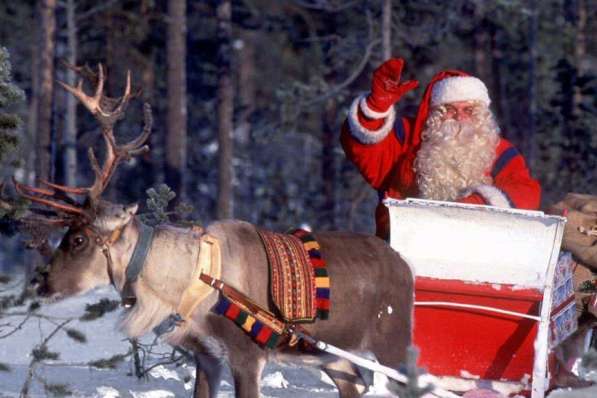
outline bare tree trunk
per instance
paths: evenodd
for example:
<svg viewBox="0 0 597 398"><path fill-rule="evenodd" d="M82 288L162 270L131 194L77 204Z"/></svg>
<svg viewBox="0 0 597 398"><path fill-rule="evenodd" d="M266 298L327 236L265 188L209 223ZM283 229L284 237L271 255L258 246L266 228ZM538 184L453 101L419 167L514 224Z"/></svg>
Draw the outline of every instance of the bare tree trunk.
<svg viewBox="0 0 597 398"><path fill-rule="evenodd" d="M577 71L577 76L583 76L586 71L586 56L587 40L586 36L587 16L587 10L585 0L577 0L577 18L576 29L575 52L575 64ZM580 86L576 85L574 89L573 110L573 114L580 118L581 112L580 106L582 102L582 94Z"/></svg>
<svg viewBox="0 0 597 398"><path fill-rule="evenodd" d="M335 164L334 149L335 149L337 124L336 125L337 105L337 101L334 98L326 100L325 109L322 114L322 162L321 166L323 186L323 194L324 198L321 221L324 229L336 230L336 219L335 215L336 207L336 182L337 176Z"/></svg>
<svg viewBox="0 0 597 398"><path fill-rule="evenodd" d="M382 53L384 61L391 58L392 52L391 40L392 22L392 0L382 0L383 4L382 5Z"/></svg>
<svg viewBox="0 0 597 398"><path fill-rule="evenodd" d="M239 97L241 109L239 110L238 125L236 128L238 140L241 145L245 145L249 143L251 136L251 122L250 118L255 110L255 97L256 93L255 82L255 32L247 30L243 30L241 34L243 46L239 52L238 69L238 81Z"/></svg>
<svg viewBox="0 0 597 398"><path fill-rule="evenodd" d="M185 70L186 60L186 0L172 0L168 2L168 24L167 53L168 57L168 108L167 120L168 130L166 138L166 179L174 191L178 193L180 198L185 198L185 180L187 157L187 113L186 90L186 74Z"/></svg>
<svg viewBox="0 0 597 398"><path fill-rule="evenodd" d="M34 27L36 31L35 39L31 46L31 91L27 124L27 139L28 141L27 146L30 150L25 155L27 159L26 172L27 177L25 182L28 184L33 184L37 165L37 153L38 149L37 145L38 129L38 115L40 88L40 54L41 48L40 43L41 33L41 29ZM24 257L24 279L19 298L23 299L27 296L29 284L29 280L32 278L33 272L39 261L39 254L35 251L26 251ZM38 17L42 17L39 14L38 8Z"/></svg>
<svg viewBox="0 0 597 398"><path fill-rule="evenodd" d="M528 43L529 53L528 76L528 89L527 93L528 99L528 123L525 140L526 156L528 163L532 166L535 161L535 148L536 146L534 141L535 137L536 123L537 102L536 93L536 70L537 48L536 38L538 27L538 11L536 0L530 0L529 5L530 13L529 18Z"/></svg>
<svg viewBox="0 0 597 398"><path fill-rule="evenodd" d="M142 95L143 101L151 104L155 99L156 72L155 69L155 55L153 52L147 55L147 62L142 66L141 78L143 90ZM164 167L163 157L156 154L150 156L143 157L143 162L147 161L146 167L150 169L152 173L153 184L162 183L164 182L165 166ZM150 148L158 148L166 145L162 143L162 134L151 134L149 139L150 141Z"/></svg>
<svg viewBox="0 0 597 398"><path fill-rule="evenodd" d="M40 93L37 111L38 117L37 124L36 162L35 169L36 177L48 180L52 175L51 166L51 133L54 61L55 40L56 22L55 18L56 0L43 0L39 2L40 12L41 38L40 42L42 47L40 53Z"/></svg>
<svg viewBox="0 0 597 398"><path fill-rule="evenodd" d="M237 75L240 108L238 112L237 123L235 127L235 142L238 146L235 151L235 156L239 162L239 166L236 171L238 181L243 181L236 189L235 195L238 200L238 204L235 209L236 216L258 223L257 215L253 207L254 180L252 148L252 123L251 118L255 110L256 97L255 76L255 50L256 32L244 29L240 33L242 42L235 68Z"/></svg>
<svg viewBox="0 0 597 398"><path fill-rule="evenodd" d="M336 229L336 193L337 177L335 161L335 150L337 142L336 134L337 130L336 115L337 117L337 101L334 96L326 101L325 106L321 113L321 124L322 128L321 139L321 175L323 187L323 206L321 210L321 223L320 227L324 229ZM329 16L326 22L328 34L336 31L337 23L336 14ZM335 86L337 81L337 74L332 68L330 73L325 76L325 83L330 86ZM322 61L329 65L329 55L324 55Z"/></svg>
<svg viewBox="0 0 597 398"><path fill-rule="evenodd" d="M473 37L474 45L474 55L475 75L482 80L487 83L489 69L487 60L488 34L487 30L484 24L484 14L485 12L483 2L475 2L475 25Z"/></svg>
<svg viewBox="0 0 597 398"><path fill-rule="evenodd" d="M218 136L219 149L218 156L218 176L217 219L223 219L233 217L233 180L234 176L233 161L233 142L232 138L233 126L233 94L231 72L231 38L232 34L231 25L231 2L227 0L219 0L216 12L218 25L217 30L217 38L219 47L217 59L218 79L217 100Z"/></svg>
<svg viewBox="0 0 597 398"><path fill-rule="evenodd" d="M71 95L66 95L66 116L65 129L63 137L63 151L64 181L66 185L77 186L77 113L77 105L76 98ZM77 59L77 50L78 44L76 20L76 9L75 0L67 0L66 6L67 18L67 30L68 62L72 65L76 65ZM67 69L66 80L67 84L74 86L76 77L74 71Z"/></svg>
<svg viewBox="0 0 597 398"><path fill-rule="evenodd" d="M508 109L508 105L505 99L506 99L505 87L502 69L503 61L502 45L500 40L502 33L496 25L492 25L490 29L491 61L492 90L491 95L493 99L493 105L496 111L498 122L502 128L508 129L510 126L510 121Z"/></svg>
<svg viewBox="0 0 597 398"><path fill-rule="evenodd" d="M26 153L27 161L27 166L26 164L27 176L26 183L33 185L36 167L36 161L38 125L38 113L40 89L40 85L39 54L41 49L39 45L39 37L41 37L41 31L36 29L36 39L31 45L31 86L32 88L29 100L29 105L27 129L28 133L28 142L27 147L32 149Z"/></svg>

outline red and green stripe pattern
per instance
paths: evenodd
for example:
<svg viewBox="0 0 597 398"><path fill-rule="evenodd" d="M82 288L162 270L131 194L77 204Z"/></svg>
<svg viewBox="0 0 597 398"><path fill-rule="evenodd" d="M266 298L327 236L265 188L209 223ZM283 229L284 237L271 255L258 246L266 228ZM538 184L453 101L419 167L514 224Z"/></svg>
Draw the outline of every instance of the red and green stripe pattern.
<svg viewBox="0 0 597 398"><path fill-rule="evenodd" d="M314 273L316 290L315 294L316 296L315 300L318 319L329 319L330 301L330 279L327 272L326 263L321 253L320 246L311 233L302 229L296 229L290 233L302 241L311 263Z"/></svg>
<svg viewBox="0 0 597 398"><path fill-rule="evenodd" d="M214 310L217 314L222 315L236 323L241 328L246 332L258 343L263 346L271 349L276 347L281 335L236 304L221 293L220 299Z"/></svg>

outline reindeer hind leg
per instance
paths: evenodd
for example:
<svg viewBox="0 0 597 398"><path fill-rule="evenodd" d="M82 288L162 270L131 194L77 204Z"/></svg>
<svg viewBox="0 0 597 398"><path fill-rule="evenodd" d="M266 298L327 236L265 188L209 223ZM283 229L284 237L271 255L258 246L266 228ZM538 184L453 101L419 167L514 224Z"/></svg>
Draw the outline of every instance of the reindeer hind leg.
<svg viewBox="0 0 597 398"><path fill-rule="evenodd" d="M333 381L338 389L340 398L361 398L366 391L365 382L351 362L343 359L339 359L328 363L323 366L323 370Z"/></svg>

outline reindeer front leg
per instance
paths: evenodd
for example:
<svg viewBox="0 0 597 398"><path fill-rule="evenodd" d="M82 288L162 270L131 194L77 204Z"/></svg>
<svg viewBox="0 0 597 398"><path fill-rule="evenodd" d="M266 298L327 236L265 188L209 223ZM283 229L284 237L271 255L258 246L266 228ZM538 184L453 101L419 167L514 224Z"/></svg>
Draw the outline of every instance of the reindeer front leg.
<svg viewBox="0 0 597 398"><path fill-rule="evenodd" d="M265 356L256 356L258 357L247 355L244 353L236 353L241 355L232 356L231 354L230 363L231 371L234 379L235 395L236 398L259 398L259 386L262 372L266 362Z"/></svg>
<svg viewBox="0 0 597 398"><path fill-rule="evenodd" d="M222 373L224 366L224 362L222 358L216 358L207 354L195 354L196 372L196 380L194 392L194 398L217 398L222 377Z"/></svg>

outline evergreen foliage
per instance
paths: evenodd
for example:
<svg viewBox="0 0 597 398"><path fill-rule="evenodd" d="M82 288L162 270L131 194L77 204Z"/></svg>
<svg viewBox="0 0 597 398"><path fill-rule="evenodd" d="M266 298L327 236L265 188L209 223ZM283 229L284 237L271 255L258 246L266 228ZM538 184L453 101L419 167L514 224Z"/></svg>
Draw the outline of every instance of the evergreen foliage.
<svg viewBox="0 0 597 398"><path fill-rule="evenodd" d="M18 131L22 123L21 119L17 114L10 112L10 108L25 99L24 92L12 82L12 69L8 50L4 47L0 46L0 234L4 234L10 236L16 233L17 227L15 220L23 214L27 206L26 201L5 199L3 193L3 180L5 176L4 168L7 164L14 167L19 163L18 157L14 156L18 143Z"/></svg>
<svg viewBox="0 0 597 398"><path fill-rule="evenodd" d="M14 151L18 143L17 130L21 124L21 120L19 116L13 113L7 112L7 108L14 104L24 100L25 96L23 91L12 82L12 78L11 65L7 48L0 47L0 165L7 159L9 154Z"/></svg>
<svg viewBox="0 0 597 398"><path fill-rule="evenodd" d="M129 353L125 354L118 354L111 357L107 359L102 359L94 361L89 362L89 366L94 367L100 369L116 369L120 363L121 363L131 354Z"/></svg>
<svg viewBox="0 0 597 398"><path fill-rule="evenodd" d="M382 62L380 2L354 1L349 2L252 0L233 2L232 18L234 43L235 125L234 182L234 216L278 231L307 222L315 229L335 228L371 232L377 195L363 181L354 166L345 160L337 135L353 97L369 90L371 72ZM595 31L596 18L587 18L584 28L580 23L578 1L564 0L538 1L535 9L525 1L454 0L449 2L404 0L392 6L392 55L406 59L404 79L418 78L422 86L402 99L397 108L401 115L413 115L425 85L436 71L453 67L482 77L489 89L502 134L524 153L534 176L542 182L545 205L559 200L569 191L597 194L595 180L597 127L595 106L595 49L589 33ZM186 196L193 206L191 215L177 216L174 201L157 183L173 184L164 173L164 135L152 135L150 155L122 167L106 195L126 202L140 199L151 185L155 192L149 194L147 223L157 223L192 218L207 222L215 218L217 190L217 54L215 2L201 2L189 7L187 14L187 61L188 102L188 170ZM78 59L91 65L104 61L109 74L108 92L119 93L126 68L133 70L133 86L143 88L142 98L150 102L154 111L154 132L167 132L167 60L165 56L167 11L165 2L113 2L101 8L89 0L77 2L79 42ZM32 2L0 5L0 34L15 59L14 73L29 94L31 77L30 45L33 35L12 35L19 22L30 23ZM101 147L102 143L92 116L79 112L78 158L84 159L87 146ZM142 119L141 108L132 102L125 119L118 124L118 139L124 142L137 132ZM53 144L57 182L61 182L61 143L57 140ZM54 114L57 136L64 125L61 93ZM241 79L242 66L249 61L247 75L254 94L247 97L246 79ZM93 178L93 172L81 162L80 177L84 180ZM579 37L584 32L587 42L585 54L578 55ZM58 26L65 27L64 9L58 8ZM595 3L584 2L588 16L594 15ZM538 20L535 35L531 36L532 16ZM65 71L59 66L55 77L62 81ZM254 55L243 59L245 49ZM247 124L244 134L240 122Z"/></svg>
<svg viewBox="0 0 597 398"><path fill-rule="evenodd" d="M80 331L76 329L70 328L69 327L66 331L67 336L79 343L86 343L87 341L85 334Z"/></svg>
<svg viewBox="0 0 597 398"><path fill-rule="evenodd" d="M181 202L176 205L173 210L167 210L171 207L171 202L176 198L176 194L170 187L165 184L161 184L154 188L149 188L146 192L148 197L146 201L147 212L141 215L142 221L147 224L153 226L168 222L173 223L193 223L184 220L193 213L193 207L187 203Z"/></svg>
<svg viewBox="0 0 597 398"><path fill-rule="evenodd" d="M46 344L42 344L42 345L36 347L32 350L31 354L35 361L38 362L46 360L55 360L59 358L59 353L53 352L48 350L48 348Z"/></svg>
<svg viewBox="0 0 597 398"><path fill-rule="evenodd" d="M99 318L106 314L106 313L111 312L119 308L120 303L116 300L111 300L105 298L94 304L87 304L85 308L86 313L79 318L82 321L91 321Z"/></svg>
<svg viewBox="0 0 597 398"><path fill-rule="evenodd" d="M59 384L47 383L45 384L44 385L44 391L51 396L58 397L66 397L71 396L74 394L72 392L66 384Z"/></svg>

